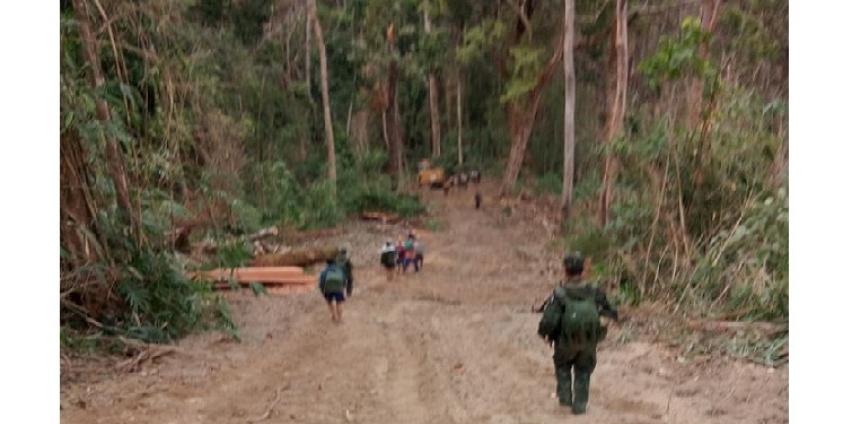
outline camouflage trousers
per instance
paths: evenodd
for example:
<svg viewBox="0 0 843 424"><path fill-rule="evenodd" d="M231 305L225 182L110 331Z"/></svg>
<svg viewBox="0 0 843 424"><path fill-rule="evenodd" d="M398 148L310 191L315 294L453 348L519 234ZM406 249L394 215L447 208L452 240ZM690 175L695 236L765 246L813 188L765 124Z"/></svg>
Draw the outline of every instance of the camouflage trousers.
<svg viewBox="0 0 843 424"><path fill-rule="evenodd" d="M575 414L585 413L588 401L590 377L596 366L596 346L592 346L576 349L556 344L553 357L557 382L557 396L560 404L571 407Z"/></svg>

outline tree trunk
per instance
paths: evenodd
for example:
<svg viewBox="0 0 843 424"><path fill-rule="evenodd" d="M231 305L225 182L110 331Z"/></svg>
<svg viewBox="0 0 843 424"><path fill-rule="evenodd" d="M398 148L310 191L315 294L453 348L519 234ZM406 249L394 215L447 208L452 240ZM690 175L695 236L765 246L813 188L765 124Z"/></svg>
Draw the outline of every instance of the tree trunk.
<svg viewBox="0 0 843 424"><path fill-rule="evenodd" d="M461 76L458 70L457 77L457 81L456 100L458 132L458 164L461 166L463 163L463 141L462 118L462 97L461 93L462 89Z"/></svg>
<svg viewBox="0 0 843 424"><path fill-rule="evenodd" d="M454 101L454 90L453 73L452 67L448 67L443 76L444 82L443 86L445 109L445 117L443 125L443 130L447 135L453 128L455 120L454 117L454 109L453 105Z"/></svg>
<svg viewBox="0 0 843 424"><path fill-rule="evenodd" d="M107 168L114 185L118 206L125 221L133 231L136 229L128 187L128 181L125 170L122 154L116 140L105 134L104 129L102 135L105 140L105 149ZM81 0L73 0L74 11L79 25L79 29L82 40L83 53L89 69L92 88L96 91L106 82L102 72L97 53L97 42L90 26L87 1ZM112 119L107 103L100 96L95 101L97 119L104 125Z"/></svg>
<svg viewBox="0 0 843 424"><path fill-rule="evenodd" d="M355 110L352 116L349 136L352 142L355 147L355 151L358 157L362 157L363 154L368 151L369 145L369 125L370 113L367 108L360 108L362 109Z"/></svg>
<svg viewBox="0 0 843 424"><path fill-rule="evenodd" d="M396 178L400 177L403 172L402 162L403 150L403 133L401 127L401 121L397 105L397 92L398 74L397 63L394 61L389 64L387 88L387 99L388 103L386 111L386 127L389 144L389 170L391 175Z"/></svg>
<svg viewBox="0 0 843 424"><path fill-rule="evenodd" d="M546 65L535 86L526 96L526 100L510 103L508 108L510 135L512 139L510 152L499 195L504 196L510 195L519 174L533 126L544 87L548 83L558 64L562 60L564 40L566 36L564 31L561 31L554 49L554 54Z"/></svg>
<svg viewBox="0 0 843 424"><path fill-rule="evenodd" d="M574 115L575 101L575 77L573 52L574 36L574 21L575 13L573 0L565 0L564 22L564 66L565 82L564 86L565 94L564 121L564 153L563 176L562 209L563 221L567 219L571 213L573 190L575 139Z"/></svg>
<svg viewBox="0 0 843 424"><path fill-rule="evenodd" d="M628 79L628 44L627 21L628 8L626 0L616 0L616 4L614 32L614 54L610 56L610 68L614 57L615 72L614 81L610 81L607 99L611 101L607 118L605 137L607 152L604 162L603 176L599 214L600 225L605 227L610 219L610 211L613 194L614 181L617 170L617 159L611 149L611 145L617 136L624 133L623 126L625 115Z"/></svg>
<svg viewBox="0 0 843 424"><path fill-rule="evenodd" d="M381 115L382 137L384 141L386 149L391 152L390 147L391 145L389 141L388 128L386 116L386 110L384 110L379 114Z"/></svg>
<svg viewBox="0 0 843 424"><path fill-rule="evenodd" d="M441 132L440 128L438 90L436 78L433 72L430 72L427 77L428 78L429 98L429 106L431 129L431 143L432 157L436 158L441 155ZM424 8L424 26L425 32L429 34L431 31L431 23L428 10L430 2L427 2Z"/></svg>
<svg viewBox="0 0 843 424"><path fill-rule="evenodd" d="M337 178L336 163L333 128L328 87L328 76L326 52L324 40L321 27L316 14L316 7L315 0L309 0L309 12L312 22L320 57L320 67L321 93L323 109L326 142L328 150L327 154L328 160L328 178L332 185L332 194L336 199L336 182Z"/></svg>
<svg viewBox="0 0 843 424"><path fill-rule="evenodd" d="M312 17L311 19L309 0L308 1L306 16L305 35L305 52L304 56L305 64L305 69L306 89L308 100L312 102L311 93L311 37Z"/></svg>

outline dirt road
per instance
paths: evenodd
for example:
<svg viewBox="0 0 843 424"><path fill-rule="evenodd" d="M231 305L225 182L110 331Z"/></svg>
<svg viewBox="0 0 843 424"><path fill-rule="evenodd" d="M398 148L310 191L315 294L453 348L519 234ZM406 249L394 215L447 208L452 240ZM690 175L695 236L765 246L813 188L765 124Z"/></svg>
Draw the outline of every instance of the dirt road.
<svg viewBox="0 0 843 424"><path fill-rule="evenodd" d="M243 340L239 344L217 333L198 334L179 342L179 352L164 357L133 373L104 372L103 376L62 383L62 421L68 423L425 423L542 423L574 421L588 423L787 423L788 397L787 367L773 370L747 363L713 358L686 359L668 347L632 336L624 327L611 326L609 339L600 346L588 414L574 417L551 397L554 386L551 352L534 334L539 316L529 312L530 304L551 290L553 277L546 274L548 231L528 219L507 218L495 207L473 210L472 192L453 191L446 201L440 193L426 194L440 230L420 233L428 248L424 271L407 275L387 283L377 268L377 249L387 236L396 236L399 228L354 223L340 240L351 243L352 257L358 267L356 291L346 306L344 325L333 325L322 300L316 293L278 297L258 297L246 292L231 294L232 310Z"/></svg>

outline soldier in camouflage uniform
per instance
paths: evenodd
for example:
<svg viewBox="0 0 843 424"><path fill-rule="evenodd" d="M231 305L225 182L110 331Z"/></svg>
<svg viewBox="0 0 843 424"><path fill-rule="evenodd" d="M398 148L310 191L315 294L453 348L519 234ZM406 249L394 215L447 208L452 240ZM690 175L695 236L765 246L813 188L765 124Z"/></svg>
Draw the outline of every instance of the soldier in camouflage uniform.
<svg viewBox="0 0 843 424"><path fill-rule="evenodd" d="M617 312L609 303L604 292L599 288L582 280L584 262L580 253L567 254L564 260L566 283L555 289L545 302L540 310L543 314L538 333L555 348L553 358L555 367L557 386L556 394L561 405L571 407L574 414L585 413L588 401L590 377L596 365L596 347L598 342L605 338L606 329L600 322L599 316L607 316L617 320L618 316Z"/></svg>

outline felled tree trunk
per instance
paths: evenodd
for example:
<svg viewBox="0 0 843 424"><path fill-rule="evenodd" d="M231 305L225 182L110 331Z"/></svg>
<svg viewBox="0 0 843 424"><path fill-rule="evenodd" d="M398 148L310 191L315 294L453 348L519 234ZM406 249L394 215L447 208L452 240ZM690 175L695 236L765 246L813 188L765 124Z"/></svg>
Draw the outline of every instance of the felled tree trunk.
<svg viewBox="0 0 843 424"><path fill-rule="evenodd" d="M271 266L275 267L282 266L296 266L305 267L323 262L330 258L336 257L339 252L338 248L334 246L328 246L324 247L318 247L303 249L299 249L281 253L262 255L255 258L249 265L259 267L264 267Z"/></svg>

